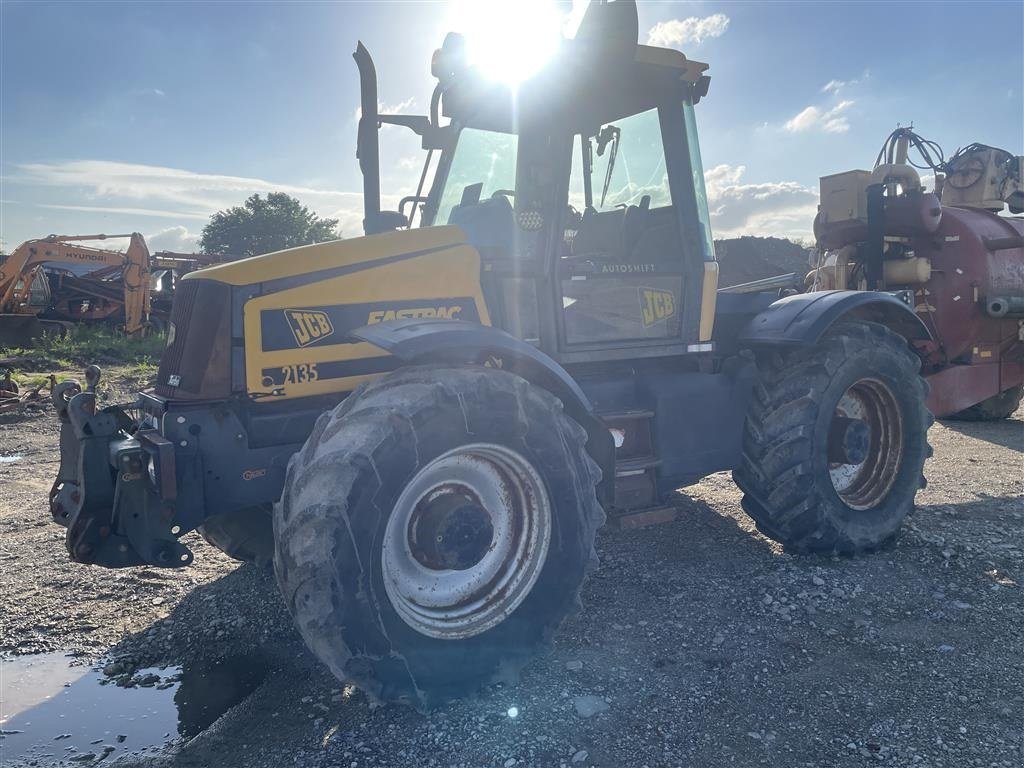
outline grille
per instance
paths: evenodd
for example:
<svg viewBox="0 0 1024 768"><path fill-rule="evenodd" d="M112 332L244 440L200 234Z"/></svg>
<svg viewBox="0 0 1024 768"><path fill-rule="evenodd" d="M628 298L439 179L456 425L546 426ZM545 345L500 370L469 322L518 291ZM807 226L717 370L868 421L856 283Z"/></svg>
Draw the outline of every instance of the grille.
<svg viewBox="0 0 1024 768"><path fill-rule="evenodd" d="M192 279L182 281L177 289L171 314L172 337L162 356L156 389L157 394L167 398L186 399L207 399L226 398L230 393L231 295L229 286L209 280Z"/></svg>

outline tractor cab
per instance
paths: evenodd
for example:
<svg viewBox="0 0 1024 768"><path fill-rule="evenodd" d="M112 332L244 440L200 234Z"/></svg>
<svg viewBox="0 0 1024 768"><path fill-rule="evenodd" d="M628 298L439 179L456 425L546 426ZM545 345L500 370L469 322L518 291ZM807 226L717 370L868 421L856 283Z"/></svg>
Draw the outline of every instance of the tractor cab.
<svg viewBox="0 0 1024 768"><path fill-rule="evenodd" d="M707 348L711 333L717 275L693 107L708 90L707 65L687 59L680 51L637 45L629 30L610 33L608 15L618 4L594 4L574 40L567 40L546 67L516 88L482 78L466 61L463 38L451 33L434 56L431 69L438 80L429 117L376 115L376 123L404 124L421 134L428 156L417 194L403 200L400 217L367 209L367 227L458 225L481 256L481 281L493 323L563 363L671 355ZM376 178L376 126L361 125L359 154L365 177ZM376 85L368 53L362 47L356 55L363 81L364 121L376 102ZM432 170L434 179L424 195L423 185ZM369 201L379 200L379 189L367 195Z"/></svg>

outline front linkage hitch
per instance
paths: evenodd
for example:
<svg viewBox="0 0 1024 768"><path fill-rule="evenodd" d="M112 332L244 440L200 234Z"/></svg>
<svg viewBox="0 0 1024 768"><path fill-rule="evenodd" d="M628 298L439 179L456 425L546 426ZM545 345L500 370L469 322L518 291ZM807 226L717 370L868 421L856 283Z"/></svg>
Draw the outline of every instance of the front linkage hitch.
<svg viewBox="0 0 1024 768"><path fill-rule="evenodd" d="M175 523L177 483L173 445L154 429L146 429L121 406L108 406L96 411L96 389L102 371L93 364L85 370L86 390L76 381L65 381L53 388L52 399L60 421L60 468L49 495L52 518L67 529L66 544L72 561L115 568L149 564L164 567L181 567L192 563L193 553L177 539L185 531Z"/></svg>

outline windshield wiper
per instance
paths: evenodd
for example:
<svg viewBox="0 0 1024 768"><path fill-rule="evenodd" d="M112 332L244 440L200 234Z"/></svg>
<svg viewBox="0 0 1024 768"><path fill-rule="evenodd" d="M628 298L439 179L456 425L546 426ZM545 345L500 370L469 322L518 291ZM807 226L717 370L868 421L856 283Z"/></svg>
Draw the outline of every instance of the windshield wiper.
<svg viewBox="0 0 1024 768"><path fill-rule="evenodd" d="M611 144L611 151L608 160L601 200L601 207L604 207L606 197L610 184L619 146L620 130L617 126L608 125L601 129L597 136L597 154L599 157L603 155L610 142Z"/></svg>
<svg viewBox="0 0 1024 768"><path fill-rule="evenodd" d="M592 174L593 172L593 152L592 139L590 136L582 137L581 135L582 143L581 149L582 153L583 177L584 187L584 212L593 208Z"/></svg>

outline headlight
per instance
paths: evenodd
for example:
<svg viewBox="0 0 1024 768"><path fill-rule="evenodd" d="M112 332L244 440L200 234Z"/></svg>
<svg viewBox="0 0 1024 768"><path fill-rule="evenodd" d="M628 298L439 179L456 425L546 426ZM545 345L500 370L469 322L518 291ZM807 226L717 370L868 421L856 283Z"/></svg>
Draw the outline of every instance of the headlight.
<svg viewBox="0 0 1024 768"><path fill-rule="evenodd" d="M153 487L157 487L157 478L156 459L154 456L150 456L147 467L149 479Z"/></svg>

